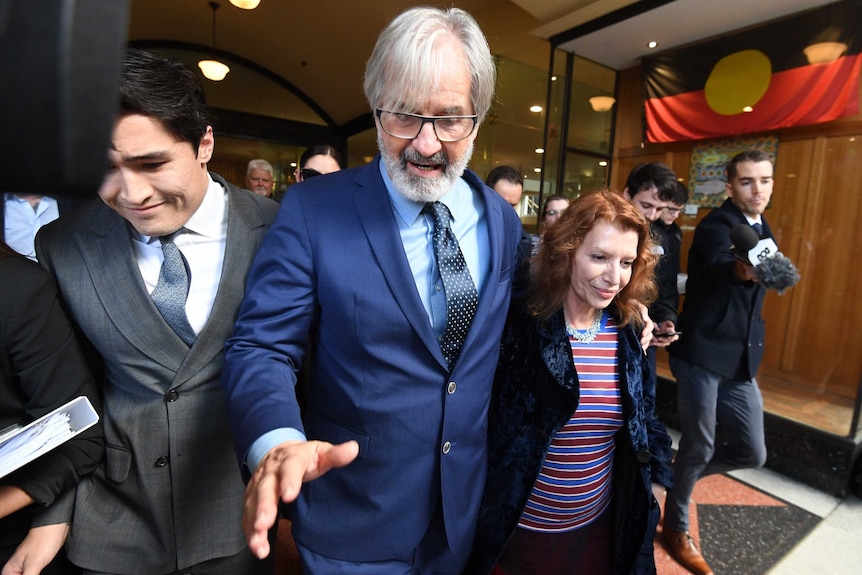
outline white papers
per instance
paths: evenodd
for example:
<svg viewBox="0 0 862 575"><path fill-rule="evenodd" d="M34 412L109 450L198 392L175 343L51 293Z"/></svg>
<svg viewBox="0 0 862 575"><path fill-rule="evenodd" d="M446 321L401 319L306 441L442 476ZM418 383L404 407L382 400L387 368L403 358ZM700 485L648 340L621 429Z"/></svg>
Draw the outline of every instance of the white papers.
<svg viewBox="0 0 862 575"><path fill-rule="evenodd" d="M87 397L81 396L25 426L3 434L0 438L0 477L3 477L65 442L98 422L98 416Z"/></svg>

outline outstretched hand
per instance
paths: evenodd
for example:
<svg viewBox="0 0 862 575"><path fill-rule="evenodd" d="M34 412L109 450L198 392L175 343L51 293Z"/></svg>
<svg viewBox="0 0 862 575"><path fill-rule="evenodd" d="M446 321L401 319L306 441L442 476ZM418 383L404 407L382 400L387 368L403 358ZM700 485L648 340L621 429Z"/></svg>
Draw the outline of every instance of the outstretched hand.
<svg viewBox="0 0 862 575"><path fill-rule="evenodd" d="M250 549L255 556L262 559L269 555L270 549L267 533L276 521L279 501L290 503L298 497L302 483L316 479L334 468L346 466L356 458L359 452L358 442L350 441L337 445L319 441L290 441L278 445L269 451L259 463L246 489L243 517L243 528Z"/></svg>

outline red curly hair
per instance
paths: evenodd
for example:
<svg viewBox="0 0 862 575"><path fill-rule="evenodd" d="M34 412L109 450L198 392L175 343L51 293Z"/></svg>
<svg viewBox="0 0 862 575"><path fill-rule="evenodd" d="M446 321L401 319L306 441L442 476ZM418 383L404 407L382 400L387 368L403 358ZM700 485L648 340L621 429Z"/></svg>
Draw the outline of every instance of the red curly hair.
<svg viewBox="0 0 862 575"><path fill-rule="evenodd" d="M598 222L607 222L622 231L635 231L638 237L637 257L633 263L631 279L615 299L613 304L619 313L621 326L640 321L641 315L638 303L649 306L658 294L654 279L654 272L658 257L654 252L654 243L651 238L650 225L638 210L620 194L605 189L582 196L573 202L563 213L559 221L544 233L538 254L532 259L530 292L528 299L528 310L539 319L546 319L563 307L563 303L568 291L574 255L586 236Z"/></svg>

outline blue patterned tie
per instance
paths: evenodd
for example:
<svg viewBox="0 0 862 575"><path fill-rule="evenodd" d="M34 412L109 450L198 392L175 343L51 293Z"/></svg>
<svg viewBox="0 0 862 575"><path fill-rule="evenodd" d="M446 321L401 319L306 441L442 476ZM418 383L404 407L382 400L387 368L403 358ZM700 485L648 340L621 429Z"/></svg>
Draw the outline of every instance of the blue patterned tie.
<svg viewBox="0 0 862 575"><path fill-rule="evenodd" d="M180 232L176 232L167 236L159 237L162 247L164 257L157 284L152 294L153 302L166 322L187 345L191 346L196 339L196 335L188 320L185 309L186 300L188 295L190 280L186 263L182 254L174 242L174 238Z"/></svg>
<svg viewBox="0 0 862 575"><path fill-rule="evenodd" d="M457 240L450 226L451 215L448 208L440 202L428 202L423 211L431 215L434 222L433 240L434 251L442 281L447 305L447 318L445 330L439 341L444 357L451 372L468 332L478 304L478 295Z"/></svg>
<svg viewBox="0 0 862 575"><path fill-rule="evenodd" d="M761 223L757 222L752 224L751 225L751 226L758 235L758 239L763 237L763 228Z"/></svg>

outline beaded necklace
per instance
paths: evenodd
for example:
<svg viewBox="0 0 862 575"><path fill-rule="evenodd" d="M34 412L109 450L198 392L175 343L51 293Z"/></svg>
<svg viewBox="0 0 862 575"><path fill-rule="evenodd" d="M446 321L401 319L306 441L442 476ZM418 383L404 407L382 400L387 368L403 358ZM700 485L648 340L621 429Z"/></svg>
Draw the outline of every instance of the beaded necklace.
<svg viewBox="0 0 862 575"><path fill-rule="evenodd" d="M566 333L580 343L590 343L594 341L598 334L601 328L603 314L601 310L597 310L597 313L591 326L586 330L578 330L566 322Z"/></svg>

